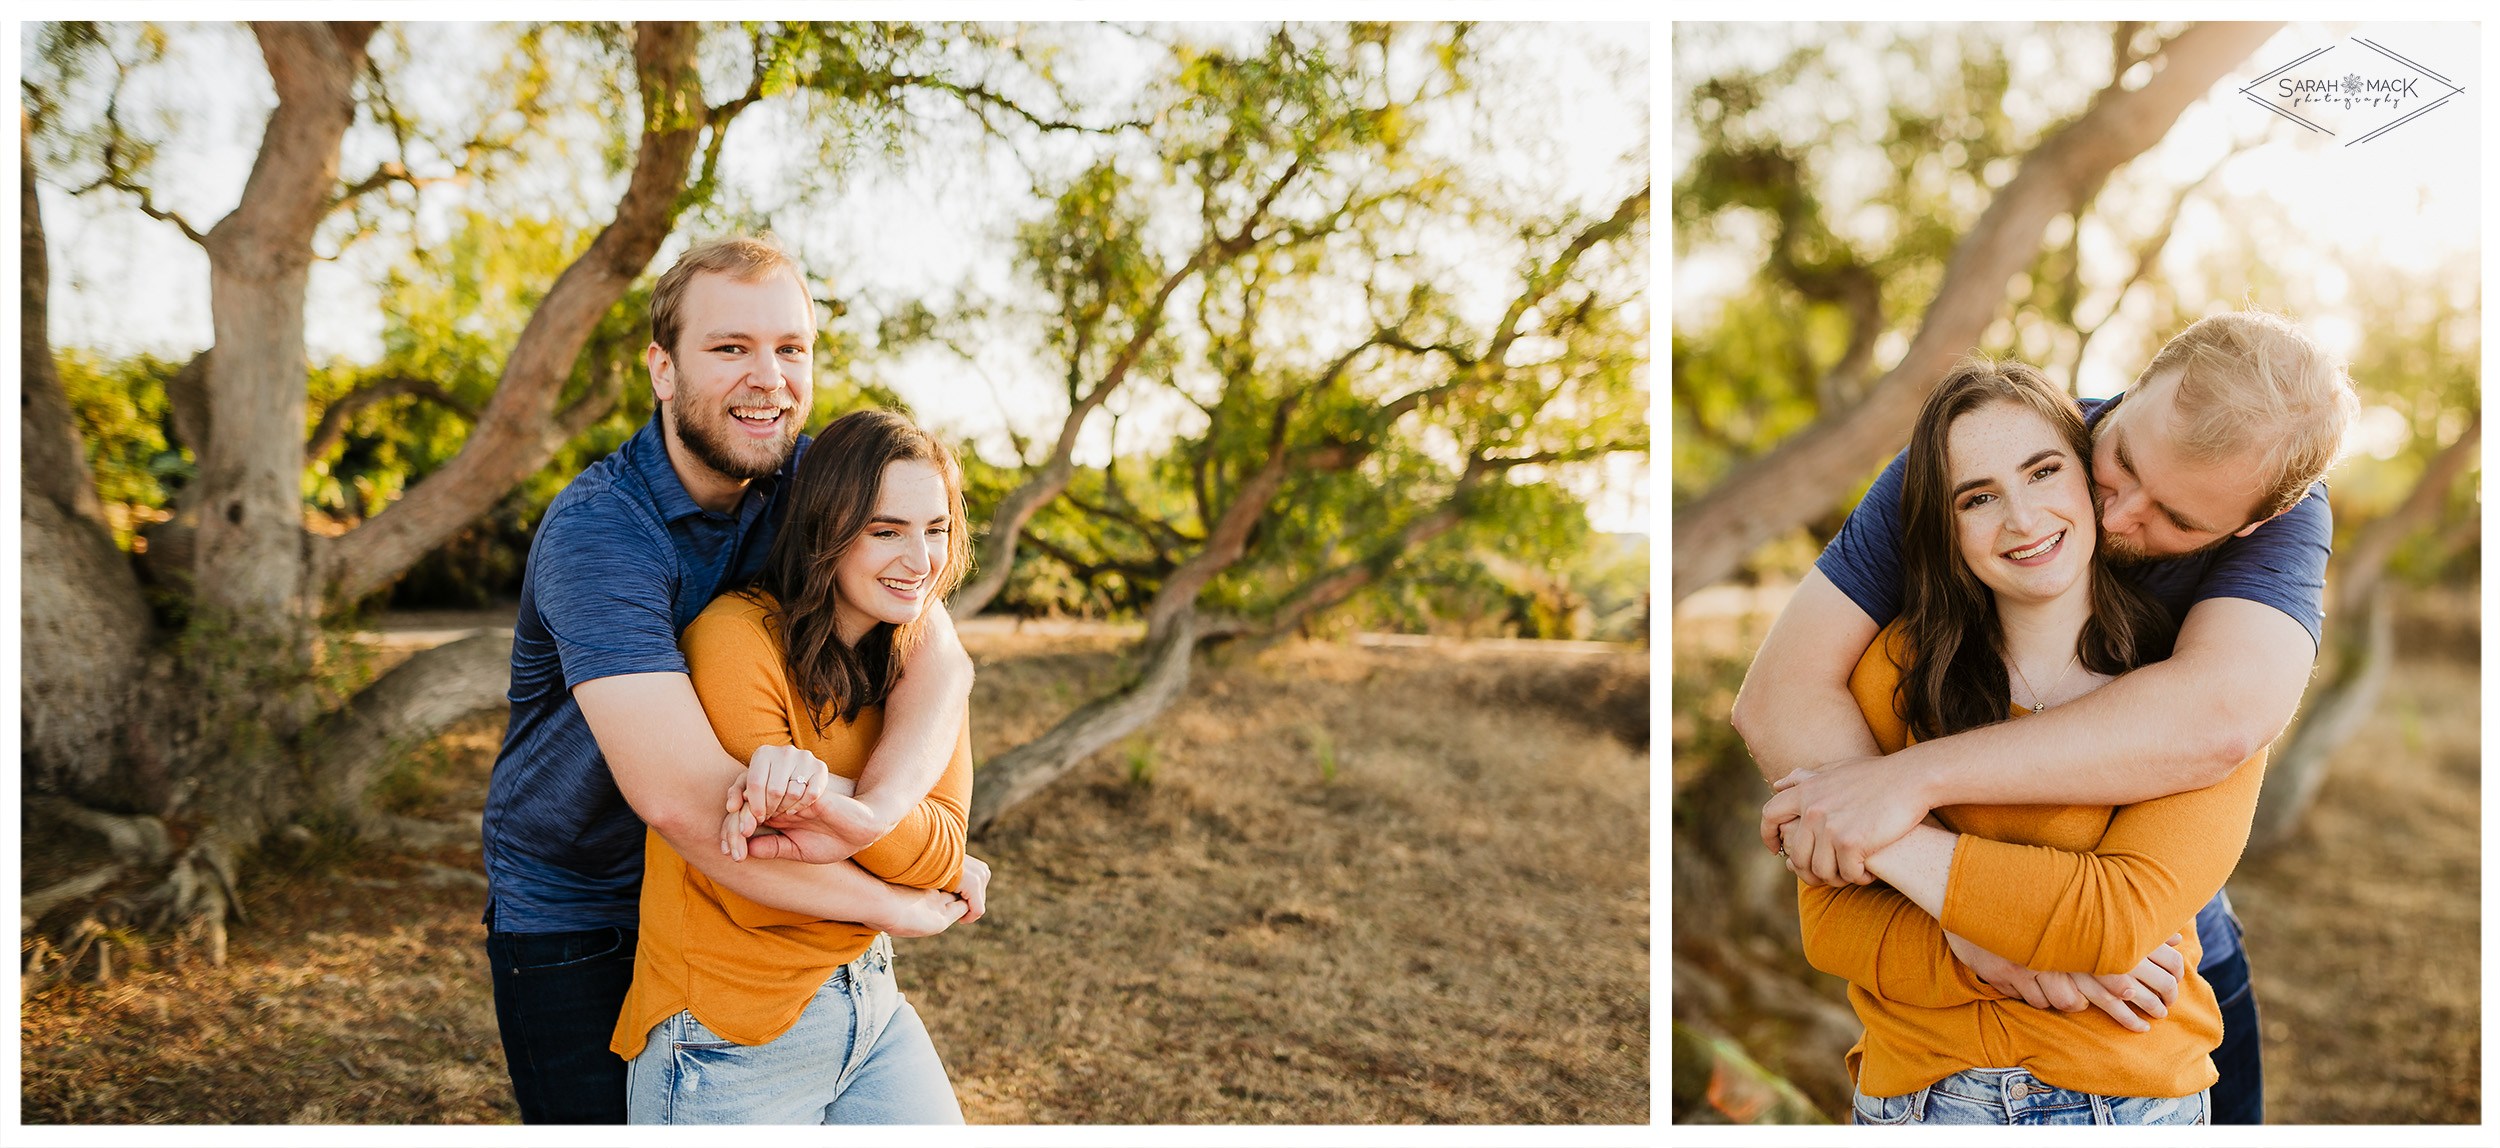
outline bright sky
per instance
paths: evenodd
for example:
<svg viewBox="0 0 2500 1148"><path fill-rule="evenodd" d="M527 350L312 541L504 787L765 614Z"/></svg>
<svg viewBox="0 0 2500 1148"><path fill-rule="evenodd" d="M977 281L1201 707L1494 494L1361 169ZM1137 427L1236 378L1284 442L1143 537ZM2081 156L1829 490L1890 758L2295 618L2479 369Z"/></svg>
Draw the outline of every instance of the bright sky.
<svg viewBox="0 0 2500 1148"><path fill-rule="evenodd" d="M2131 228L2121 233L2088 225L2084 234L2087 280L2114 286L2129 265L2128 248L2150 229L2174 188L2203 174L2241 137L2265 141L2224 166L2213 186L2231 199L2267 201L2285 214L2291 241L2266 245L2265 257L2289 285L2287 299L2251 297L2246 302L2282 309L2301 302L2296 317L2339 353L2350 353L2360 335L2347 290L2352 274L2374 264L2464 295L2479 280L2481 99L2478 91L2481 33L2470 25L2346 23L2291 24L2256 51L2208 96L2188 109L2160 144L2117 175L2099 205ZM2356 129L2329 138L2297 126L2255 105L2236 89L2310 52L2328 48L2335 73L2389 71L2356 38L2391 47L2469 91L2408 125L2362 143ZM1738 241L1716 249L1678 253L1673 311L1679 321L1695 322L1756 271L1759 243ZM2201 193L2184 212L2163 259L2163 271L2175 284L2203 286L2198 264L2252 235L2211 196ZM2081 388L2087 395L2112 394L2133 379L2148 332L2150 299L2138 291L2093 346L2082 368ZM1797 26L1758 25L1743 29L1726 50L1731 58L1774 59L1800 30ZM2055 66L2042 49L2016 52L2015 88L2037 90ZM1687 88L1716 64L1690 58L1679 41L1677 83ZM2045 103L2008 101L2018 123L2038 124ZM1878 346L1878 370L1896 360L1907 340L1897 336ZM1883 97L1879 85L1833 97L1850 107ZM1677 165L1692 143L1677 108ZM2236 294L2216 305L2237 306Z"/></svg>
<svg viewBox="0 0 2500 1148"><path fill-rule="evenodd" d="M967 136L906 154L899 169L867 161L838 198L776 213L773 221L816 277L864 299L940 298L966 286L995 296L1012 290L1004 253L1016 213L1032 209L1027 175L1002 148L981 152ZM1639 184L1649 139L1647 36L1637 25L1506 25L1484 39L1500 60L1501 83L1535 104L1517 145L1496 160L1504 177L1543 188L1548 198L1602 209ZM186 355L209 340L205 257L171 227L142 219L116 196L77 201L46 187L43 204L55 264L54 337L57 344ZM204 228L231 206L247 172L269 96L247 33L234 25L184 27L157 90L174 92L184 120L159 163L182 178L160 181L159 199ZM1066 407L1060 384L1015 343L992 343L973 364L945 353L917 353L885 369L890 382L930 421L973 440L988 458L1007 458L1005 427L1033 435L1055 428ZM372 281L387 250L358 250L340 262L315 267L307 332L310 354L368 361L380 355L381 314ZM732 127L723 169L747 200L770 207L809 156L775 154L777 108L759 104ZM1601 530L1639 532L1648 528L1646 459L1619 459L1550 475L1590 501L1592 522ZM464 26L436 24L412 30L412 50L425 59L491 61ZM1120 448L1132 451L1183 415L1155 408L1145 388L1130 388L1139 407L1122 410ZM1097 47L1088 61L1106 92L1139 65ZM1095 464L1108 454L1107 421L1098 417L1078 461ZM1489 307L1509 267L1503 262L1477 288ZM437 98L458 101L462 85L454 82ZM30 26L21 52L33 52Z"/></svg>

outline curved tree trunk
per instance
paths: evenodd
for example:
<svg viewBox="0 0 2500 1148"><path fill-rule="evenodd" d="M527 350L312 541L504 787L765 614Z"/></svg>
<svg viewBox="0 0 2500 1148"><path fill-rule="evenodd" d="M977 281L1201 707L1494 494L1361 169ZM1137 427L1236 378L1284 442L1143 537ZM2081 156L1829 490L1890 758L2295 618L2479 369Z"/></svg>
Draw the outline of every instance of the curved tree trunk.
<svg viewBox="0 0 2500 1148"><path fill-rule="evenodd" d="M1759 546L1827 509L1902 444L1921 400L1952 363L1972 347L2004 305L2006 283L2035 259L2046 226L2119 167L2158 142L2182 112L2280 27L2280 23L2208 23L2189 28L2163 47L2153 77L2140 89L2105 88L2080 118L2051 135L2033 150L1953 252L1942 283L1905 355L1848 411L1826 415L1761 458L1742 467L1675 516L1672 544L1672 591L1675 602L1730 575Z"/></svg>
<svg viewBox="0 0 2500 1148"><path fill-rule="evenodd" d="M99 799L131 797L113 793L110 776L119 725L128 719L128 683L136 678L153 628L134 573L107 527L73 416L57 372L48 335L48 251L41 220L30 145L21 134L21 219L21 749L30 787Z"/></svg>
<svg viewBox="0 0 2500 1148"><path fill-rule="evenodd" d="M25 418L34 465L21 473L25 658L22 692L30 778L106 807L137 808L127 817L88 807L63 823L103 833L113 860L55 889L100 890L121 872L161 872L160 885L111 903L148 911L157 927L177 922L222 961L226 917L242 912L234 891L240 859L270 831L311 808L374 829L364 801L389 752L503 700L510 638L475 640L422 655L376 684L318 728L312 669L316 617L325 599L377 590L447 532L486 508L613 401L613 384L560 412L554 403L586 334L647 264L674 223L705 108L696 97L692 25L638 27L636 63L653 119L617 219L553 288L507 363L506 382L457 465L393 522L320 546L318 572L300 510L307 394L303 326L313 233L338 205L338 160L371 25L274 23L254 27L278 97L240 204L199 238L208 253L215 346L168 388L178 431L200 462L195 526L175 532L191 560L192 626L178 641L154 641L132 566L78 495L87 467L44 333L42 238L28 163L22 213Z"/></svg>
<svg viewBox="0 0 2500 1148"><path fill-rule="evenodd" d="M1174 619L1161 639L1140 646L1140 675L1125 688L1081 707L1039 737L982 763L976 775L969 817L969 832L979 835L1005 811L1029 797L1097 751L1136 730L1169 706L1186 686L1197 639L1194 615L1184 614Z"/></svg>
<svg viewBox="0 0 2500 1148"><path fill-rule="evenodd" d="M2383 584L2376 588L2358 616L2348 613L2338 617L2328 668L2307 700L2299 722L2270 761L2249 837L2248 852L2257 854L2283 841L2297 825L2324 781L2330 756L2359 729L2374 708L2387 679L2393 655L2391 594Z"/></svg>
<svg viewBox="0 0 2500 1148"><path fill-rule="evenodd" d="M2463 432L2427 465L2412 491L2396 510L2363 526L2330 568L2329 587L2332 597L2321 672L2305 698L2297 724L2272 757L2251 832L2249 851L2261 852L2283 842L2297 826L2325 779L2329 759L2358 729L2376 705L2390 671L2394 653L2392 635L2393 590L2383 576L2399 544L2433 521L2455 483L2479 456L2479 410Z"/></svg>
<svg viewBox="0 0 2500 1148"><path fill-rule="evenodd" d="M375 25L266 22L253 27L278 97L238 206L206 233L215 354L206 377L207 420L217 431L197 445L202 515L196 540L194 594L203 614L244 634L300 645L310 621L302 596L306 557L302 519L302 439L306 409L305 306L313 237L331 209L343 136L355 116L354 85Z"/></svg>

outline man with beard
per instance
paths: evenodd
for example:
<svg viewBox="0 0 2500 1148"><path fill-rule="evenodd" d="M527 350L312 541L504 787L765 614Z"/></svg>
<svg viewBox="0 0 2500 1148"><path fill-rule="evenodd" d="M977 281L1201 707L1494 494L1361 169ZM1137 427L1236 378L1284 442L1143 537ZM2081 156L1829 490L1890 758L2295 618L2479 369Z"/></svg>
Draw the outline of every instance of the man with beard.
<svg viewBox="0 0 2500 1148"><path fill-rule="evenodd" d="M1916 744L1881 758L1848 686L1853 666L1901 606L1899 507L1903 459L1898 455L1861 500L1768 633L1734 704L1733 721L1776 794L1763 811L1762 838L1805 882L1870 884L1865 858L1902 838L1934 808L1957 804L2124 805L2212 785L2276 737L2293 715L2318 648L2332 527L2322 475L2334 462L2357 403L2343 368L2288 321L2249 311L2201 319L2166 344L2125 395L2082 404L2094 432L2092 480L2101 523L2100 548L2181 623L2171 656L2053 710ZM2202 974L2223 1006L2224 1042L2215 1052L2214 1123L2261 1123L2262 1086L2256 1018L2238 920L2221 894L2197 916ZM2038 973L1977 949L1972 971L2004 994L2040 1007L2140 1009L2156 1024L2164 1008L2114 997L2116 986L2062 973Z"/></svg>
<svg viewBox="0 0 2500 1148"><path fill-rule="evenodd" d="M815 309L797 266L766 237L734 237L694 247L654 287L646 362L658 406L653 419L613 454L587 468L551 503L533 538L515 630L510 723L491 778L483 825L489 955L501 1039L520 1112L527 1123L624 1123L627 1065L607 1047L633 973L646 822L703 875L755 902L815 919L858 921L904 937L938 932L967 913L956 895L890 886L850 864L728 858L722 841L725 795L748 768L724 752L693 692L678 635L717 594L743 585L764 560L810 410ZM853 798L826 795L837 837L855 851L885 835L934 783L957 747L973 670L942 607L932 605L930 631L889 700L882 737ZM767 746L756 759L802 751Z"/></svg>

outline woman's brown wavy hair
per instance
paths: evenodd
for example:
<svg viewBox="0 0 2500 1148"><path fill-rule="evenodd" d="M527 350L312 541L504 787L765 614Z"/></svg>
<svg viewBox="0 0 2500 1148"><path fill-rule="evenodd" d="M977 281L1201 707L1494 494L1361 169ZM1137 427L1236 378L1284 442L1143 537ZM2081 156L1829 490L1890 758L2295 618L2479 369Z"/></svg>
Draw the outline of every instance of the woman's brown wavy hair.
<svg viewBox="0 0 2500 1148"><path fill-rule="evenodd" d="M840 641L835 622L836 570L843 555L859 540L876 508L887 466L897 461L933 461L944 477L949 524L942 569L933 571L925 603L941 603L963 579L970 557L960 469L951 451L938 439L897 414L869 409L842 416L815 438L797 466L784 500L778 533L761 569L741 592L764 605L783 646L788 675L819 734L837 712L842 722L854 721L863 707L883 703L925 631L927 613L905 625L880 622L852 646Z"/></svg>
<svg viewBox="0 0 2500 1148"><path fill-rule="evenodd" d="M2006 719L2012 703L2002 633L1991 590L1968 569L1957 544L1948 457L1949 429L1960 416L1994 403L2009 402L2038 413L2062 435L2076 466L2088 475L2091 435L2076 404L2031 366L1972 357L1961 361L1928 396L1912 432L1902 488L1903 635L1914 664L1903 667L1894 703L1914 735L1923 741ZM2096 515L2096 554L2090 566L2092 613L2077 640L2082 663L2096 673L2115 674L2168 656L2176 628L2167 611L2143 591L2118 577L2098 556Z"/></svg>

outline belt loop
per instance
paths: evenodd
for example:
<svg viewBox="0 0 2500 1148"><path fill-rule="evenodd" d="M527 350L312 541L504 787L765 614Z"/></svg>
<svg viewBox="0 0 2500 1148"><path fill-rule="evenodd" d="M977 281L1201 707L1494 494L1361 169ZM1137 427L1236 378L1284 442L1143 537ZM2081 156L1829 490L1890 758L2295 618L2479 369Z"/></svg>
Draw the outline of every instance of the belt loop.
<svg viewBox="0 0 2500 1148"><path fill-rule="evenodd" d="M1911 1097L1910 1112L1911 1123L1926 1123L1929 1096L1935 1085L1931 1085L1915 1090Z"/></svg>

